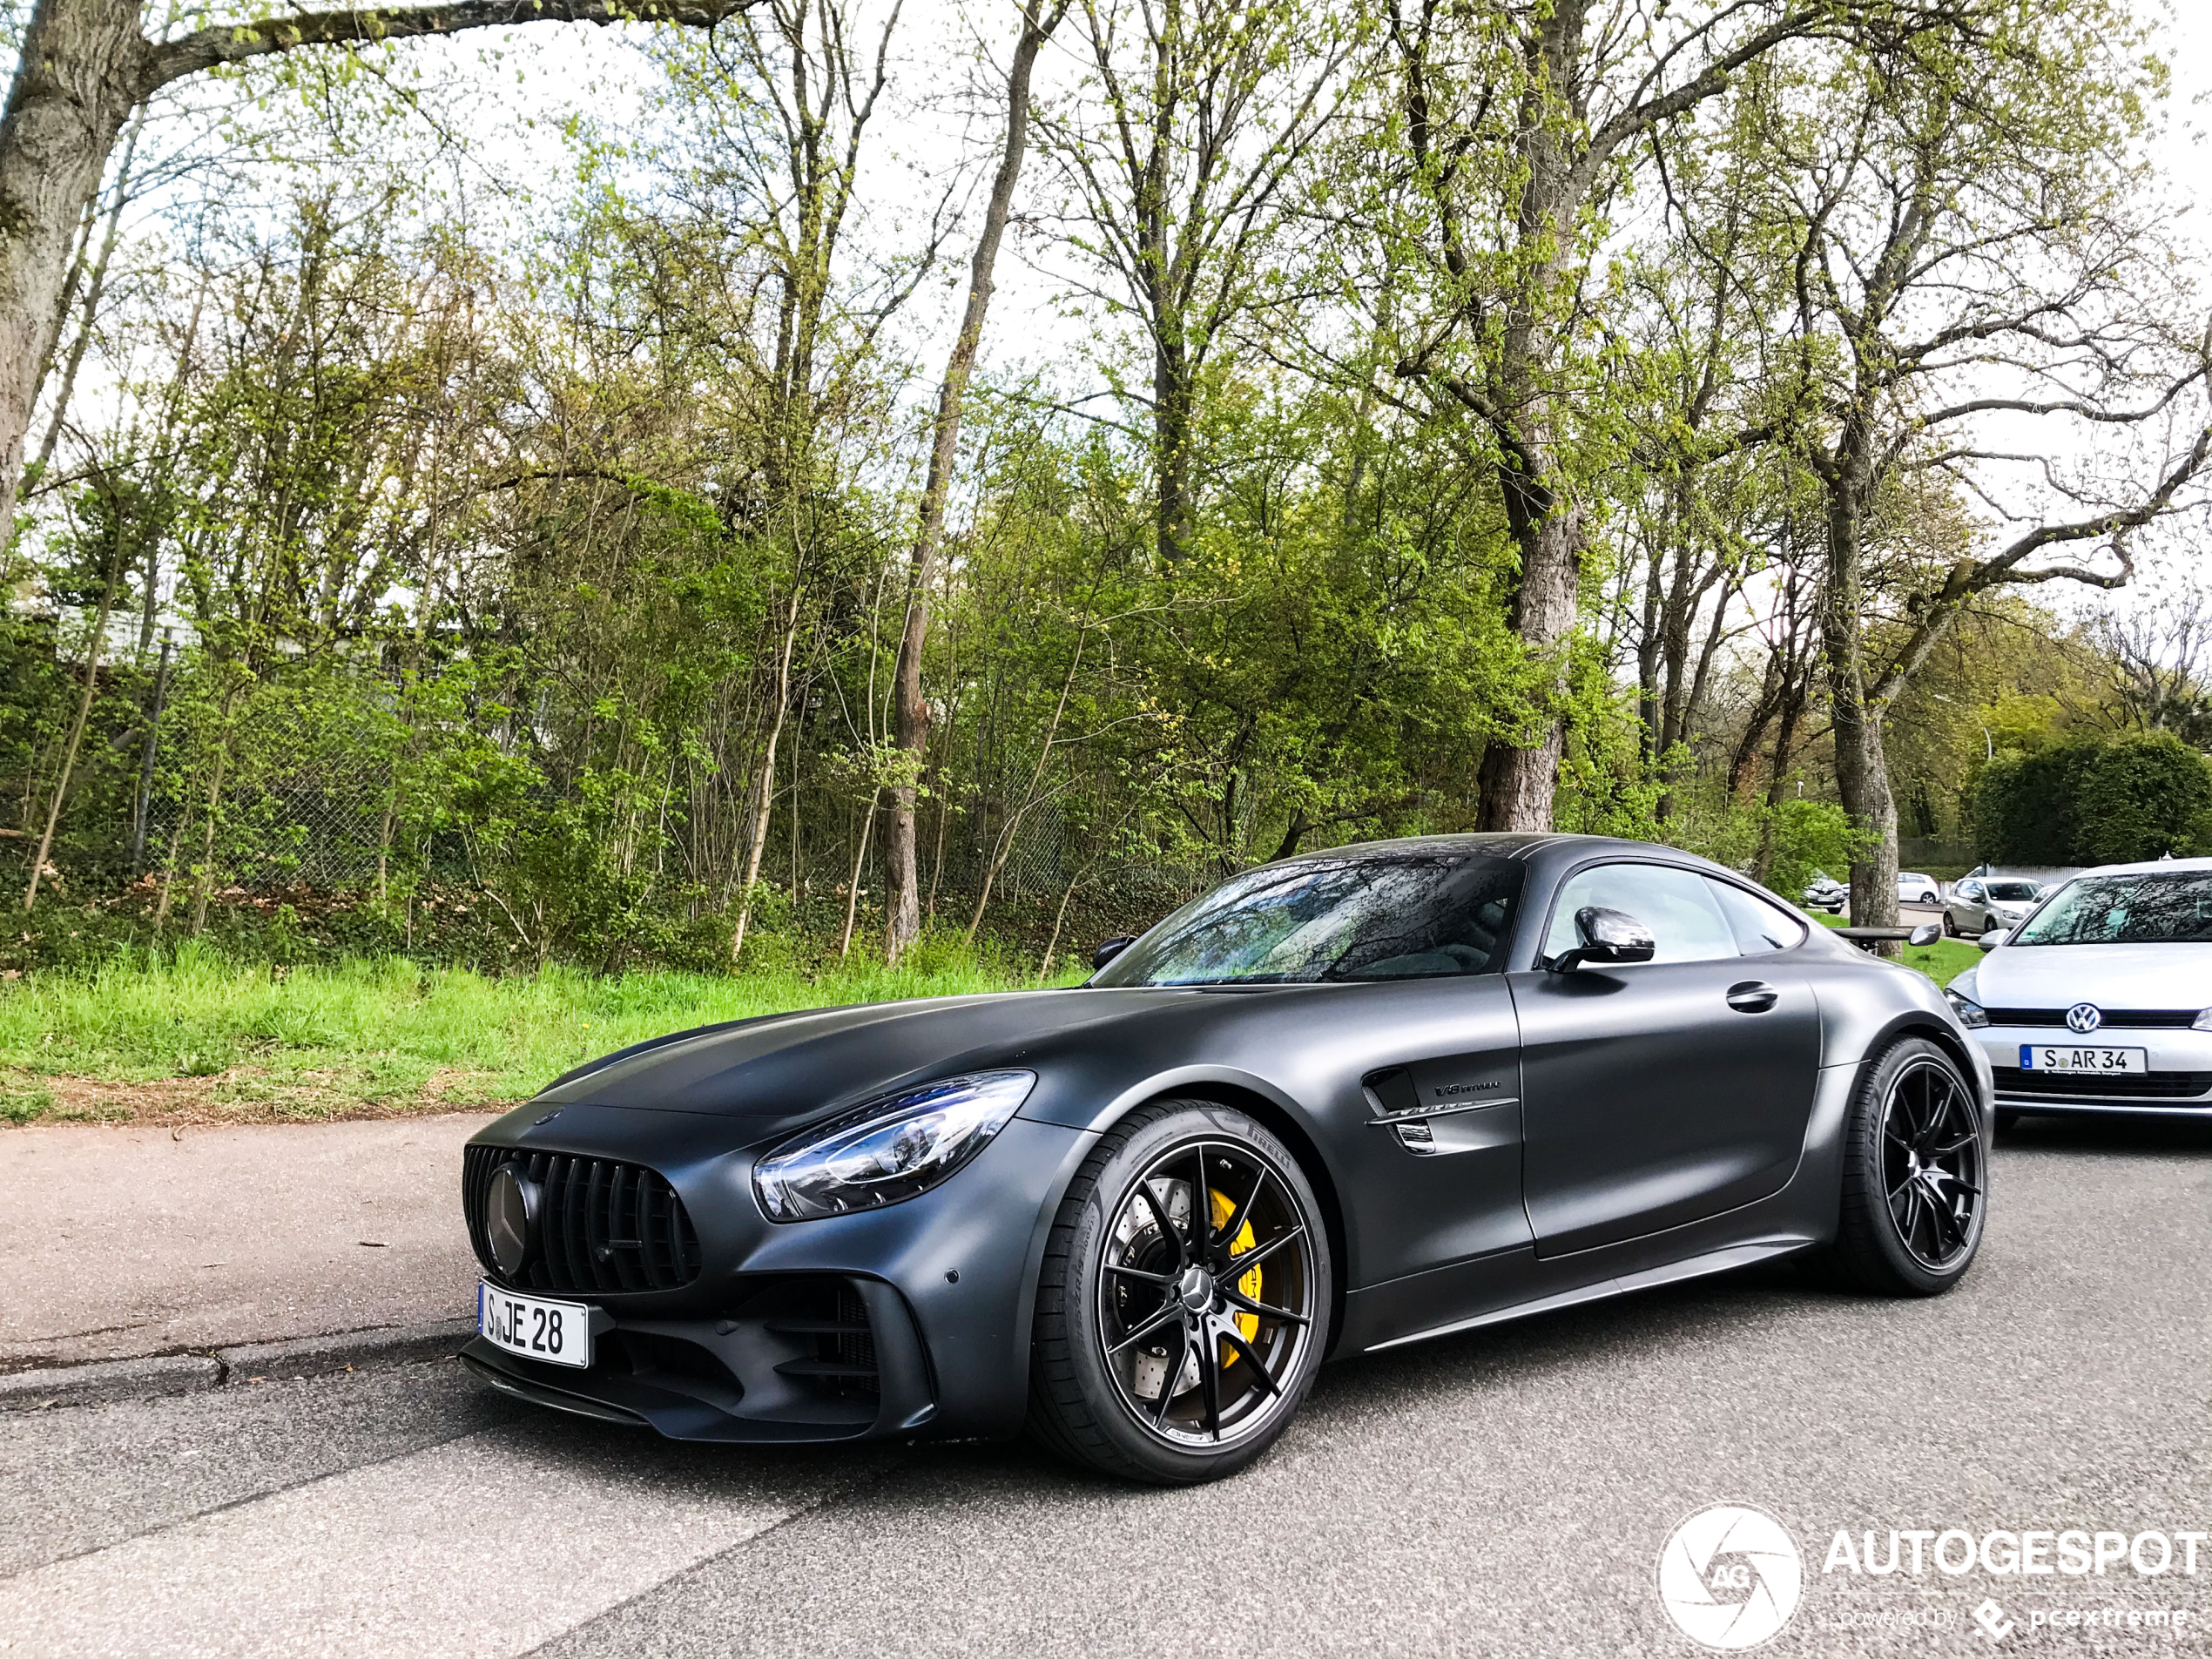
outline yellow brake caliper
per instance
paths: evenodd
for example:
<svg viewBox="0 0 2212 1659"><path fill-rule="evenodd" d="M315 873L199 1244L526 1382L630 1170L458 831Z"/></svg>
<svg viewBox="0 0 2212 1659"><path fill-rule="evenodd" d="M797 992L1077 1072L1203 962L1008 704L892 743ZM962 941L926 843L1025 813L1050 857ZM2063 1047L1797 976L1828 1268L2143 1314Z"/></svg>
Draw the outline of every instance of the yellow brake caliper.
<svg viewBox="0 0 2212 1659"><path fill-rule="evenodd" d="M1236 1213L1236 1204L1219 1190L1210 1190L1211 1224L1215 1231L1225 1226ZM1237 1291L1249 1301L1262 1302L1263 1266L1255 1266L1236 1282ZM1251 1251L1258 1241L1248 1217L1229 1245L1231 1258ZM1241 1311L1233 1315L1235 1324L1248 1343L1256 1339L1259 1325L1258 1317ZM1224 1367L1235 1364L1239 1357L1232 1348L1222 1362Z"/></svg>

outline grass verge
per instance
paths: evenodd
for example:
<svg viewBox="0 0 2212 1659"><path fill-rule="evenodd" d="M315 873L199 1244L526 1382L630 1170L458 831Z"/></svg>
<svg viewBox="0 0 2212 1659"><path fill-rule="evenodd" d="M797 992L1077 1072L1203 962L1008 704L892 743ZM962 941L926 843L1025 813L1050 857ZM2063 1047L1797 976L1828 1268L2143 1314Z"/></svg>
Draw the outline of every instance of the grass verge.
<svg viewBox="0 0 2212 1659"><path fill-rule="evenodd" d="M656 1035L708 1023L809 1008L1015 988L1036 983L1033 968L927 948L894 970L858 965L813 974L774 969L720 977L659 970L603 978L562 968L498 979L388 957L275 972L187 947L165 958L119 961L89 973L47 970L0 986L0 1123L65 1122L190 1123L303 1121L505 1108L580 1062Z"/></svg>

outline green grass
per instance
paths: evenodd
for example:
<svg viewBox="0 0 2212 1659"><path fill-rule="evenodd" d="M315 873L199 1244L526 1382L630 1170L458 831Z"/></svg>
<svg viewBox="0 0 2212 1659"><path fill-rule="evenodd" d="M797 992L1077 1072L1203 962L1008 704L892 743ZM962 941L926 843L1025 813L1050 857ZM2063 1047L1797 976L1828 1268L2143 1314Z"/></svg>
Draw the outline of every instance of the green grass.
<svg viewBox="0 0 2212 1659"><path fill-rule="evenodd" d="M660 971L602 978L563 968L498 979L388 957L277 973L187 947L168 958L114 963L91 973L45 970L0 985L0 1122L78 1118L167 1122L314 1118L490 1105L526 1098L550 1078L589 1058L657 1035L706 1023L807 1008L1006 989L1035 983L1035 969L926 947L895 970L860 963L813 974L772 969L718 976Z"/></svg>

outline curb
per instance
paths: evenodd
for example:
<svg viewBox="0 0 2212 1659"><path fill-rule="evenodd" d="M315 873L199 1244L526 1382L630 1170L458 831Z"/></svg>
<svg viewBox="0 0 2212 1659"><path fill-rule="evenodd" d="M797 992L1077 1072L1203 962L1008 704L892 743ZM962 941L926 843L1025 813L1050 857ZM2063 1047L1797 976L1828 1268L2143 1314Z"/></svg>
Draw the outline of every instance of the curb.
<svg viewBox="0 0 2212 1659"><path fill-rule="evenodd" d="M341 1372L441 1359L453 1354L476 1332L474 1319L373 1328L273 1342L235 1345L205 1352L161 1355L0 1374L0 1413L96 1404L207 1391L233 1384L299 1379Z"/></svg>

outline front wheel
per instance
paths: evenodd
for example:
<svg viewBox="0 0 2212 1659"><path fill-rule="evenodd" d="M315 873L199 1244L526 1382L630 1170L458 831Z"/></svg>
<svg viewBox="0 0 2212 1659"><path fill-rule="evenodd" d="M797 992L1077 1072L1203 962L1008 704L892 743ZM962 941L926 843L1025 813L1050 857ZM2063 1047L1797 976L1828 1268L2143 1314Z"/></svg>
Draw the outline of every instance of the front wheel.
<svg viewBox="0 0 2212 1659"><path fill-rule="evenodd" d="M1186 1099L1144 1107L1102 1137L1070 1185L1047 1244L1035 1321L1029 1419L1032 1433L1055 1452L1109 1474L1157 1484L1187 1484L1229 1475L1254 1461L1284 1432L1312 1383L1326 1339L1333 1282L1325 1234L1312 1190L1289 1150L1258 1121L1229 1107Z"/></svg>
<svg viewBox="0 0 2212 1659"><path fill-rule="evenodd" d="M1847 1116L1838 1231L1825 1261L1833 1278L1850 1287L1880 1294L1926 1296L1946 1291L1963 1276L1978 1250L1986 1207L1988 1130L1973 1090L1952 1057L1935 1042L1905 1037L1865 1069Z"/></svg>

